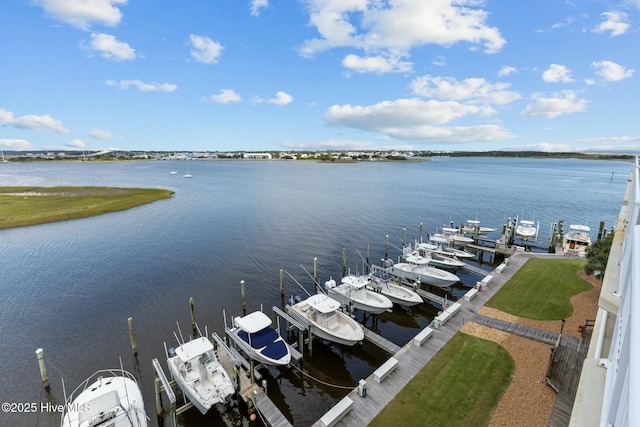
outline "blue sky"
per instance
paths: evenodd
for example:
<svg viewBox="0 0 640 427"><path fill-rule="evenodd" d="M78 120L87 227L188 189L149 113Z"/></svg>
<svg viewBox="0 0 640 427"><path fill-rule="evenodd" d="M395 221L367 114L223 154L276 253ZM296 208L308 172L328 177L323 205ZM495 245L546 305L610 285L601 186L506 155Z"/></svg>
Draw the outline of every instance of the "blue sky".
<svg viewBox="0 0 640 427"><path fill-rule="evenodd" d="M87 149L228 151L295 150L475 150L608 151L640 152L639 88L640 58L640 0L517 0L81 0L3 0L0 4L0 148L7 150Z"/></svg>

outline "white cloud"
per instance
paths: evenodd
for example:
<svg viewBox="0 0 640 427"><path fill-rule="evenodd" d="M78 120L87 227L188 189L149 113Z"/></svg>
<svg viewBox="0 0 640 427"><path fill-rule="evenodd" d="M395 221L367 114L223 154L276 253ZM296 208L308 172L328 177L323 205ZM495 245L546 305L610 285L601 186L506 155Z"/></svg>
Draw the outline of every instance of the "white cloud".
<svg viewBox="0 0 640 427"><path fill-rule="evenodd" d="M557 82L568 83L573 81L570 70L565 67L565 66L557 64L551 64L549 68L542 73L542 79L546 82Z"/></svg>
<svg viewBox="0 0 640 427"><path fill-rule="evenodd" d="M83 149L86 147L85 143L81 140L76 138L72 140L65 143L65 147L67 147L71 149Z"/></svg>
<svg viewBox="0 0 640 427"><path fill-rule="evenodd" d="M626 68L614 62L610 61L600 61L598 62L593 62L592 67L596 70L596 74L597 74L607 81L613 82L622 80L631 77L636 70L627 68Z"/></svg>
<svg viewBox="0 0 640 427"><path fill-rule="evenodd" d="M63 126L59 120L54 119L49 115L30 115L15 117L13 113L0 108L0 126L10 125L16 128L22 129L39 131L44 130L52 131L58 133L66 134L70 133L70 130Z"/></svg>
<svg viewBox="0 0 640 427"><path fill-rule="evenodd" d="M294 98L290 95L282 91L278 91L275 98L269 99L265 101L265 102L282 106L286 105L292 102Z"/></svg>
<svg viewBox="0 0 640 427"><path fill-rule="evenodd" d="M32 144L28 141L23 139L4 139L0 138L0 145L4 150L17 151L33 150L34 148Z"/></svg>
<svg viewBox="0 0 640 427"><path fill-rule="evenodd" d="M91 129L88 135L93 138L102 140L121 139L125 139L121 136L117 136L110 132L111 131L95 128Z"/></svg>
<svg viewBox="0 0 640 427"><path fill-rule="evenodd" d="M268 6L268 0L252 0L251 3L251 15L255 16L259 16L260 9L264 8Z"/></svg>
<svg viewBox="0 0 640 427"><path fill-rule="evenodd" d="M234 90L230 89L222 89L219 94L211 96L211 100L218 103L240 102L242 99Z"/></svg>
<svg viewBox="0 0 640 427"><path fill-rule="evenodd" d="M438 126L471 114L483 116L488 109L479 106L469 105L451 101L422 100L413 98L382 102L368 106L334 105L325 112L324 118L329 125L354 128L372 132L382 132L392 138L425 142L444 143L500 140L514 137L509 132L496 125L486 125L463 127L444 127Z"/></svg>
<svg viewBox="0 0 640 427"><path fill-rule="evenodd" d="M117 81L111 80L107 80L105 83L110 86L116 87L120 89L127 89L130 87L136 87L139 91L146 92L154 91L163 92L172 92L177 89L177 85L166 83L158 83L154 82L150 83L145 83L139 80L123 80Z"/></svg>
<svg viewBox="0 0 640 427"><path fill-rule="evenodd" d="M586 111L588 101L583 99L578 98L574 91L569 90L565 90L555 94L551 97L546 98L538 94L534 95L534 103L527 106L525 110L520 113L520 117L541 117L554 118L566 114Z"/></svg>
<svg viewBox="0 0 640 427"><path fill-rule="evenodd" d="M135 50L133 49L126 43L119 41L112 35L101 33L91 33L91 40L88 45L82 46L86 49L93 50L100 52L102 57L108 59L118 61L132 60L136 58Z"/></svg>
<svg viewBox="0 0 640 427"><path fill-rule="evenodd" d="M305 0L310 16L310 24L318 30L320 37L306 40L300 48L299 53L304 56L311 56L319 52L338 47L348 47L360 49L374 56L383 51L383 56L407 56L412 47L435 44L447 47L460 42L484 45L485 52L492 53L500 51L506 42L502 37L498 29L487 25L488 13L476 7L482 3L474 0L455 0L423 1L401 0L391 2L356 0L327 1L323 0Z"/></svg>
<svg viewBox="0 0 640 427"><path fill-rule="evenodd" d="M128 0L35 0L37 6L41 6L47 15L55 19L84 30L89 30L94 23L112 27L117 25L121 22L122 14L120 10L117 6L127 4Z"/></svg>
<svg viewBox="0 0 640 427"><path fill-rule="evenodd" d="M601 14L606 20L593 30L593 32L600 33L606 32L610 32L610 37L618 36L626 33L630 26L630 24L628 21L628 16L626 13L619 11L609 11Z"/></svg>
<svg viewBox="0 0 640 427"><path fill-rule="evenodd" d="M392 72L406 72L410 71L412 67L412 63L403 61L396 57L394 58L386 57L381 55L361 57L353 54L349 54L343 59L342 64L344 67L359 73L366 73L370 72L382 74Z"/></svg>
<svg viewBox="0 0 640 427"><path fill-rule="evenodd" d="M472 103L480 103L504 105L521 98L521 94L508 90L511 85L508 83L490 83L482 78L471 78L461 81L457 81L453 78L447 77L434 77L427 75L416 79L411 83L411 87L414 94L421 96L448 100L461 101L465 100Z"/></svg>
<svg viewBox="0 0 640 427"><path fill-rule="evenodd" d="M513 67L509 66L504 66L499 70L498 75L498 76L503 77L508 76L512 74L517 72L517 69Z"/></svg>
<svg viewBox="0 0 640 427"><path fill-rule="evenodd" d="M311 142L294 142L288 141L281 144L284 147L289 149L306 150L351 150L362 151L375 149L376 147L374 143L369 141L363 141L343 139L332 139L328 140Z"/></svg>
<svg viewBox="0 0 640 427"><path fill-rule="evenodd" d="M209 64L217 63L224 47L219 43L212 40L209 37L190 34L190 40L192 48L190 52L191 56L197 60L197 61Z"/></svg>

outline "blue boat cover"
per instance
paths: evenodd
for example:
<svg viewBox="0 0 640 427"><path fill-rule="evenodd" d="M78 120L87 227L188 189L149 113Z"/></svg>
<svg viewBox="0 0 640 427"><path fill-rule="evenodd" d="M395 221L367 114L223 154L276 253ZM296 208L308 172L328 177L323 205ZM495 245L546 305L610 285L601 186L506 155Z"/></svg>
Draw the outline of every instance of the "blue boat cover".
<svg viewBox="0 0 640 427"><path fill-rule="evenodd" d="M251 341L249 341L249 334L243 330L238 331L238 336L244 341L250 344L254 349L258 350L262 349L260 353L272 359L277 360L285 356L289 352L283 340L276 341L280 337L273 328L268 327L251 335Z"/></svg>

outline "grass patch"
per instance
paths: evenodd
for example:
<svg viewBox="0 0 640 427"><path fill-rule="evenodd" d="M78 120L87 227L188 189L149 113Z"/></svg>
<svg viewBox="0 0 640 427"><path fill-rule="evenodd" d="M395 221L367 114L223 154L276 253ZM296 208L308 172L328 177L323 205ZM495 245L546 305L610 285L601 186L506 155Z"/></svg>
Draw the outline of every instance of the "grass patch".
<svg viewBox="0 0 640 427"><path fill-rule="evenodd" d="M507 388L515 371L515 364L507 351L498 344L458 332L442 349L405 387L394 399L372 422L369 426L388 426L421 425L455 427L480 426L488 424L497 404Z"/></svg>
<svg viewBox="0 0 640 427"><path fill-rule="evenodd" d="M87 217L127 209L162 199L171 197L175 192L161 189L138 188L92 187L0 187L0 229L33 225Z"/></svg>
<svg viewBox="0 0 640 427"><path fill-rule="evenodd" d="M573 295L592 289L592 285L580 278L577 273L583 270L586 263L584 260L558 260L534 258L527 261L486 305L493 308L521 317L537 320L558 320L570 317L573 311L570 299Z"/></svg>

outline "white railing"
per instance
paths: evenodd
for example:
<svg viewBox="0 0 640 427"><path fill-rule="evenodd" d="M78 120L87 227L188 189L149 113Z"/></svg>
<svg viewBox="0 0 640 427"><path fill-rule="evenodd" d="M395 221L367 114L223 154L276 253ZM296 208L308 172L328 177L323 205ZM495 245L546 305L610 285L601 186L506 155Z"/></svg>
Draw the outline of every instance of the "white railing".
<svg viewBox="0 0 640 427"><path fill-rule="evenodd" d="M601 427L624 427L636 425L640 419L640 371L640 292L640 222L640 165L637 157L628 189L628 202L626 214L616 231L625 233L619 259L612 259L613 251L608 263L619 262L618 289L616 293L619 298L619 303L608 352L602 351L606 358L599 365L607 368L602 395L602 408L599 423ZM611 314L601 308L598 314L607 316Z"/></svg>

